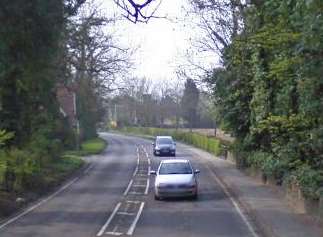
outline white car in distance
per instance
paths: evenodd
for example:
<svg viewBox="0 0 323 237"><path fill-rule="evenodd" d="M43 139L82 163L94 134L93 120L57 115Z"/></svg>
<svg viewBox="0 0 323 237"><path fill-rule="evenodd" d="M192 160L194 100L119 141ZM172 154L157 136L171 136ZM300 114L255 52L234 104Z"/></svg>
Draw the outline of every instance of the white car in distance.
<svg viewBox="0 0 323 237"><path fill-rule="evenodd" d="M193 170L192 166L189 160L183 159L168 159L166 160L162 160L157 171L151 171L150 173L156 176L155 178L154 191L156 200L160 200L161 198L174 197L190 197L196 199L198 196L198 189L197 174L201 172L198 170Z"/></svg>

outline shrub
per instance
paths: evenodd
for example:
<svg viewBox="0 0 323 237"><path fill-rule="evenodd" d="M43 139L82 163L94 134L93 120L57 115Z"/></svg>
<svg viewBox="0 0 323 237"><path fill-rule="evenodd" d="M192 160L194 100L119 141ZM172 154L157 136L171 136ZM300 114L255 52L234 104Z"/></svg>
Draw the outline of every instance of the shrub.
<svg viewBox="0 0 323 237"><path fill-rule="evenodd" d="M125 127L119 130L121 130L121 131L138 135L145 135L156 136L160 135L171 136L176 140L189 144L207 151L216 155L220 155L223 151L221 144L219 140L215 138L208 137L205 135L189 132L181 132L174 129L153 128L147 127Z"/></svg>

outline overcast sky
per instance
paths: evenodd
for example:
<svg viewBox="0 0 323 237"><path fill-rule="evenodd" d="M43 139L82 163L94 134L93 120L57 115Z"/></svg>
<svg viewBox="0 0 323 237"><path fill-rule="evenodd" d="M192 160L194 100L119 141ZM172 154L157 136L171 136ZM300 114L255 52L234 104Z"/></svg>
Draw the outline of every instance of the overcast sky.
<svg viewBox="0 0 323 237"><path fill-rule="evenodd" d="M190 48L189 40L196 32L189 26L182 21L185 14L181 7L186 4L186 0L163 0L156 13L159 16L165 16L172 20L160 19L151 19L148 24L142 23L133 24L127 20L120 21L116 26L121 43L127 47L135 47L139 45L140 47L135 55L136 67L133 76L144 77L154 80L172 79L176 78L175 71L178 65L186 64L185 54L186 50ZM108 14L120 14L124 11L113 3L113 0L96 0L97 2L102 4L102 8L105 9Z"/></svg>

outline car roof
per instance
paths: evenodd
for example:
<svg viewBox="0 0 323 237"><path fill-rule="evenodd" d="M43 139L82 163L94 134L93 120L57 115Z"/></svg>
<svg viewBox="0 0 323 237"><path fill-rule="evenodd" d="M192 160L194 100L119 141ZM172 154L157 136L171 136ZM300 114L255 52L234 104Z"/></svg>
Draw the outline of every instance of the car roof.
<svg viewBox="0 0 323 237"><path fill-rule="evenodd" d="M169 159L165 160L162 160L161 163L189 163L189 160L185 159Z"/></svg>
<svg viewBox="0 0 323 237"><path fill-rule="evenodd" d="M156 136L156 139L161 138L165 138L172 139L172 137L170 136Z"/></svg>

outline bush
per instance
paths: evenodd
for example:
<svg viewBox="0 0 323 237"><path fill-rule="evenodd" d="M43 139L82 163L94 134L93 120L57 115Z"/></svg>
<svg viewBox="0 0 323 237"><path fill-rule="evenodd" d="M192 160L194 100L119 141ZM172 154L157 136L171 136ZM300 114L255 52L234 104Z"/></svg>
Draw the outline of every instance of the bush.
<svg viewBox="0 0 323 237"><path fill-rule="evenodd" d="M320 197L320 191L323 186L323 171L321 170L315 170L308 165L304 164L303 164L291 173L287 179L287 182L291 183L292 182L299 184L301 189L304 196L304 197L309 198L314 200L318 200Z"/></svg>
<svg viewBox="0 0 323 237"><path fill-rule="evenodd" d="M148 127L125 127L119 130L128 133L139 135L143 135L158 136L158 135L171 136L176 140L181 141L185 143L190 144L198 148L200 148L209 152L213 154L218 155L222 154L223 150L221 146L221 144L219 140L215 138L208 137L204 135L199 134L190 132L183 132L177 131L174 129L152 128Z"/></svg>

